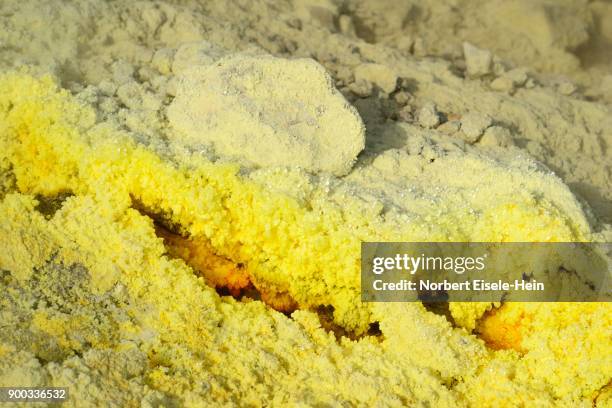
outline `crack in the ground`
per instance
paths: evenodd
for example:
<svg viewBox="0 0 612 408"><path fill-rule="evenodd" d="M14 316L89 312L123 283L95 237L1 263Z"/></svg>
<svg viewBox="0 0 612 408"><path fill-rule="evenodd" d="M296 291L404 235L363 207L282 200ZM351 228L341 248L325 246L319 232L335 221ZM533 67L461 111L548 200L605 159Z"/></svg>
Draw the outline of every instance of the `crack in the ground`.
<svg viewBox="0 0 612 408"><path fill-rule="evenodd" d="M283 313L290 318L292 313L299 308L297 303L287 292L276 292L256 282L248 272L247 266L217 254L209 241L202 237L193 237L185 236L180 233L180 226L172 225L165 216L148 211L143 205L135 201L134 208L144 216L151 218L155 226L156 235L163 240L168 256L178 259L182 259L198 276L204 277L208 285L212 287L222 296L231 296L241 301L247 298L254 300L260 300L273 309ZM357 335L353 332L348 331L334 322L333 316L334 308L330 305L321 305L313 311L317 313L322 329L332 333L339 342L342 338L356 340L365 336L370 336L382 339L382 334L377 322L371 323L368 331L362 335Z"/></svg>

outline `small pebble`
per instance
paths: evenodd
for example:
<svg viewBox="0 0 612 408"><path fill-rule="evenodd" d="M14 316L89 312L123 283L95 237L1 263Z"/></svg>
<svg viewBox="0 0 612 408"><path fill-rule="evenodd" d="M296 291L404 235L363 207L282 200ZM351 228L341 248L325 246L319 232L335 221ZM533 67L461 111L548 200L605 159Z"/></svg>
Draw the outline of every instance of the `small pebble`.
<svg viewBox="0 0 612 408"><path fill-rule="evenodd" d="M568 96L571 95L577 90L577 87L572 83L568 81L564 81L558 85L558 90L560 94Z"/></svg>
<svg viewBox="0 0 612 408"><path fill-rule="evenodd" d="M460 131L461 125L461 123L457 120L450 120L438 126L437 130L447 135L453 135Z"/></svg>
<svg viewBox="0 0 612 408"><path fill-rule="evenodd" d="M529 78L527 72L524 68L516 68L511 70L504 74L504 76L512 80L515 85L515 86L520 87L524 85L526 85L525 84Z"/></svg>
<svg viewBox="0 0 612 408"><path fill-rule="evenodd" d="M395 101L399 104L403 106L407 104L413 99L412 95L408 92L404 91L398 91L394 96Z"/></svg>
<svg viewBox="0 0 612 408"><path fill-rule="evenodd" d="M514 85L513 81L509 78L504 76L497 78L491 82L490 86L493 90L497 91L508 92L512 92L514 89Z"/></svg>
<svg viewBox="0 0 612 408"><path fill-rule="evenodd" d="M363 79L359 79L352 83L348 86L349 90L359 97L367 97L371 95L373 91L373 87L372 83L368 81Z"/></svg>
<svg viewBox="0 0 612 408"><path fill-rule="evenodd" d="M352 18L348 15L340 15L338 18L338 28L341 33L345 35L354 36L356 36L355 31L355 29Z"/></svg>
<svg viewBox="0 0 612 408"><path fill-rule="evenodd" d="M474 112L463 115L461 122L461 130L464 136L465 141L469 143L475 143L483 134L486 129L492 125L492 118L486 114L478 113Z"/></svg>
<svg viewBox="0 0 612 408"><path fill-rule="evenodd" d="M355 81L365 80L377 86L386 93L388 94L394 91L397 87L398 77L389 67L381 64L369 63L358 65L355 71Z"/></svg>
<svg viewBox="0 0 612 408"><path fill-rule="evenodd" d="M408 122L413 122L414 118L414 116L412 110L410 106L404 106L403 108L399 110L398 114L398 118L400 121L410 123Z"/></svg>
<svg viewBox="0 0 612 408"><path fill-rule="evenodd" d="M486 146L509 147L514 145L510 130L500 126L492 126L487 128L479 141L479 145Z"/></svg>
<svg viewBox="0 0 612 408"><path fill-rule="evenodd" d="M428 102L419 110L418 117L418 121L420 125L426 128L433 128L437 127L440 123L440 116L437 110L436 105L432 102Z"/></svg>
<svg viewBox="0 0 612 408"><path fill-rule="evenodd" d="M498 91L513 92L516 88L524 86L528 79L527 72L522 68L516 68L502 74L497 78L490 83L491 89Z"/></svg>
<svg viewBox="0 0 612 408"><path fill-rule="evenodd" d="M480 77L488 74L491 72L492 64L492 55L490 51L478 48L467 42L463 42L463 49L467 72L469 77Z"/></svg>

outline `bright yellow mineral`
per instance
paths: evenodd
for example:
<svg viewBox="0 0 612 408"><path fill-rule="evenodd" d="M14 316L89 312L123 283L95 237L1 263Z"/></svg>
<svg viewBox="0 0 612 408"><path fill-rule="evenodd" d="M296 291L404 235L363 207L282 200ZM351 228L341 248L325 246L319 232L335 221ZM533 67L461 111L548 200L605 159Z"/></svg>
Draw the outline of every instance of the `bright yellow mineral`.
<svg viewBox="0 0 612 408"><path fill-rule="evenodd" d="M420 158L408 157L399 162L392 151L380 155L371 166L355 169L329 193L323 181L312 181L298 170L275 169L242 174L236 164L211 161L194 154L163 155L158 149L138 143L113 123L97 120L94 110L45 77L40 79L24 72L0 75L0 157L5 181L0 206L0 268L11 273L2 275L3 334L0 339L0 384L70 386L72 406L105 404L110 397L120 405L152 404L196 406L212 404L269 405L334 405L341 401L364 406L492 406L575 405L595 400L612 376L612 328L608 304L450 304L456 326L419 304L364 304L359 297L359 246L361 240L418 240L565 241L590 239L591 233L579 204L561 182L518 159L487 160L475 153L441 157L420 173L393 179L395 172L386 170ZM424 193L418 198L394 201L398 211L385 207L377 189L382 181L389 190L410 182ZM321 306L332 308L334 324L353 334L354 340L325 331L315 311ZM264 301L219 296L213 287L225 287L236 295L252 283ZM440 169L449 165L475 175L472 195L464 194L465 182ZM41 202L62 195L62 205L52 213L41 213ZM424 206L425 196L434 199Z"/></svg>

